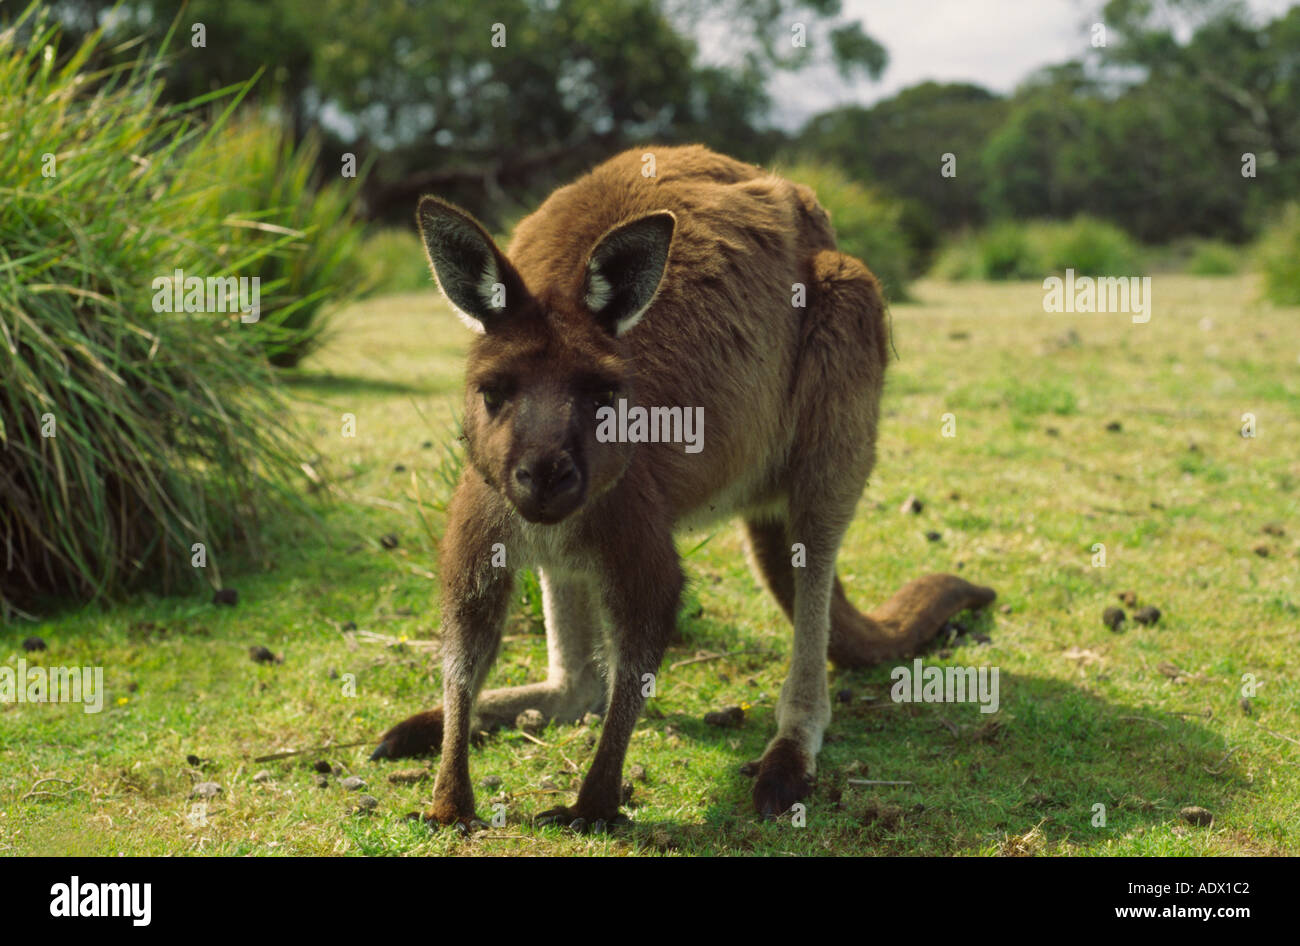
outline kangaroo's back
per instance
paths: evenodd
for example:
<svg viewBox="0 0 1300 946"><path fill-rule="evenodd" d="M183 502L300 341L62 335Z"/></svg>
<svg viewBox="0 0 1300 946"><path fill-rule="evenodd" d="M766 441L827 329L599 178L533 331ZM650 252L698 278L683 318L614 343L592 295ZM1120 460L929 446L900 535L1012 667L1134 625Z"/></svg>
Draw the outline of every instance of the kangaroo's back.
<svg viewBox="0 0 1300 946"><path fill-rule="evenodd" d="M660 210L673 211L677 222L667 266L651 311L625 339L628 363L635 366L637 399L642 405L703 407L707 457L686 455L677 444L643 444L641 461L653 465L674 506L674 517L724 515L777 489L774 478L791 446L804 400L836 395L821 388L838 380L815 356L818 377L800 378L811 340L831 310L818 306L824 275L816 267L818 253L835 251L830 220L809 189L700 146L637 148L617 155L573 183L558 190L519 225L507 253L531 291L582 292L581 262L605 233L623 221ZM835 358L877 361L883 323L841 340Z"/></svg>

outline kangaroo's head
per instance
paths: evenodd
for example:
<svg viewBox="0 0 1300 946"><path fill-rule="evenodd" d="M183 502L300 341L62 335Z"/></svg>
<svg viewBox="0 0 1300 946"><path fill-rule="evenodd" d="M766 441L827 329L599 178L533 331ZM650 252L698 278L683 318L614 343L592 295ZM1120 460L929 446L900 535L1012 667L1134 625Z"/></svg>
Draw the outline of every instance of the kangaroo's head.
<svg viewBox="0 0 1300 946"><path fill-rule="evenodd" d="M675 226L675 216L664 210L625 221L604 234L560 275L529 286L473 216L436 198L424 197L416 215L437 284L467 326L479 334L467 360L464 426L470 460L475 469L531 523L558 523L618 481L629 463L632 445L597 440L597 410L632 397L632 372L618 338L635 326L653 302L662 279Z"/></svg>

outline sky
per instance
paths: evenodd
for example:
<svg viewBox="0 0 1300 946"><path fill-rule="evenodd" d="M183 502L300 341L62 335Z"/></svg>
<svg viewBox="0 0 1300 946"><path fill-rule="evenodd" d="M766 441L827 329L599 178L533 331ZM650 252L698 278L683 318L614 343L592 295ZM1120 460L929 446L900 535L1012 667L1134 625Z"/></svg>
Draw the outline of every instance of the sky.
<svg viewBox="0 0 1300 946"><path fill-rule="evenodd" d="M862 20L866 32L880 42L889 53L890 64L878 82L846 83L833 68L819 68L778 76L770 86L775 103L774 118L781 127L796 128L811 115L843 103L869 104L925 80L973 82L999 92L1009 92L1036 68L1078 57L1090 47L1090 26L1097 21L1103 0L843 0L843 17ZM1296 4L1293 0L1246 0L1255 13L1270 18Z"/></svg>

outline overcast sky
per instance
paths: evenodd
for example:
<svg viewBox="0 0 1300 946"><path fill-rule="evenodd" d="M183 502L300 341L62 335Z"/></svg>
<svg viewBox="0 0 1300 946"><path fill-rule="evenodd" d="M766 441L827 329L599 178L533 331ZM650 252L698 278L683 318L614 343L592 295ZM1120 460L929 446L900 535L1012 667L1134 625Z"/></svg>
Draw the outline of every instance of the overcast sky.
<svg viewBox="0 0 1300 946"><path fill-rule="evenodd" d="M853 102L868 104L924 80L970 81L999 92L1009 92L1034 69L1080 56L1090 45L1090 28L1103 4L1102 0L844 0L844 17L862 20L866 32L884 45L891 61L880 82L845 83L833 69L810 69L796 74L779 76L771 85L779 125L796 128L805 118L838 104ZM1248 0L1249 6L1259 14L1274 16L1295 5L1294 0Z"/></svg>

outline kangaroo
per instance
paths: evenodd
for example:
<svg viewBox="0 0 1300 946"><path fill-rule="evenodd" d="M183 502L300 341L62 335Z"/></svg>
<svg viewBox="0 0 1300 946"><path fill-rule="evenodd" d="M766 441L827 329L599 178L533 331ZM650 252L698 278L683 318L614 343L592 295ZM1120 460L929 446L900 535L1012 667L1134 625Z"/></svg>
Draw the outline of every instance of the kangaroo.
<svg viewBox="0 0 1300 946"><path fill-rule="evenodd" d="M762 816L776 816L810 793L830 707L826 662L858 668L914 654L958 611L991 603L996 593L951 575L933 574L912 581L865 616L850 604L835 572L836 555L874 462L879 406L889 346L881 287L863 262L838 252L829 218L809 189L699 146L639 148L616 156L552 195L520 224L504 255L474 217L435 196L420 199L417 218L435 280L462 320L477 334L468 356L463 426L468 460L452 499L440 552L444 702L389 729L371 758L396 758L442 748L428 821L470 829L477 823L468 762L471 731L512 723L527 708L564 722L604 712L599 742L574 804L548 810L537 819L588 831L619 823L623 764L649 675L657 672L674 628L684 581L673 530L740 516L756 571L795 627L791 665L776 706L777 731L759 761L750 764L754 804ZM546 681L479 693L499 646L516 569L539 572L549 656ZM602 422L636 405L703 411L702 449L691 453L679 443L602 435Z"/></svg>

